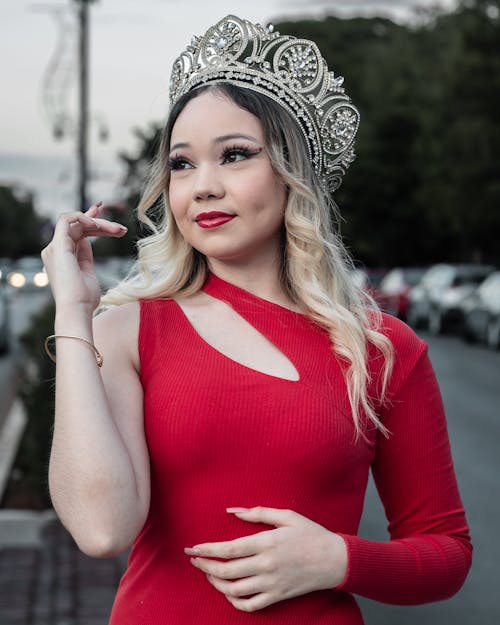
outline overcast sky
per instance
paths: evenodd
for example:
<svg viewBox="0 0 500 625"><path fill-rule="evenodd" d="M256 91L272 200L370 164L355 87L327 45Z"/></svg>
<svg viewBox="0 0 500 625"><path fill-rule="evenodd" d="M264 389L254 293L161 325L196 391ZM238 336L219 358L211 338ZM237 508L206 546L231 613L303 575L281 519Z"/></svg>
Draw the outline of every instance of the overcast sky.
<svg viewBox="0 0 500 625"><path fill-rule="evenodd" d="M346 0L342 2L326 0L100 0L91 7L91 45L90 82L91 108L97 116L105 118L111 134L108 144L97 143L96 123L92 130L92 157L102 162L112 162L118 149L132 150L137 145L131 130L135 125L144 128L150 121L164 119L168 106L168 88L171 63L194 34L202 34L209 26L228 13L233 13L254 21L265 23L282 17L319 16L329 13L338 15L365 14L383 14L401 20L407 19L417 5L435 4L434 0ZM43 113L41 90L42 79L56 50L60 29L56 20L46 7L71 7L72 0L1 0L0 42L1 86L0 152L54 156L71 158L75 150L71 141L55 142ZM66 105L68 113L74 117L75 88ZM71 14L67 11L64 21L67 33L71 28ZM439 0L444 6L452 7L457 0Z"/></svg>

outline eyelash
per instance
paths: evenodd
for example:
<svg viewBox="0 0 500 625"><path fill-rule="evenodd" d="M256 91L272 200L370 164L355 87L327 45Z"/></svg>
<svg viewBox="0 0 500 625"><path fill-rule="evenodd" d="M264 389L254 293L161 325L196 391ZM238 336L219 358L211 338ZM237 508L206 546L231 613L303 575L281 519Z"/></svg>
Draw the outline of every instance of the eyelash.
<svg viewBox="0 0 500 625"><path fill-rule="evenodd" d="M228 162L238 162L236 161L227 161L228 157L232 155L237 155L242 156L247 159L260 153L262 149L252 150L246 146L240 145L226 146L222 152L222 160ZM168 160L168 166L170 170L180 170L184 169L183 164L190 164L188 160L181 156L175 156Z"/></svg>

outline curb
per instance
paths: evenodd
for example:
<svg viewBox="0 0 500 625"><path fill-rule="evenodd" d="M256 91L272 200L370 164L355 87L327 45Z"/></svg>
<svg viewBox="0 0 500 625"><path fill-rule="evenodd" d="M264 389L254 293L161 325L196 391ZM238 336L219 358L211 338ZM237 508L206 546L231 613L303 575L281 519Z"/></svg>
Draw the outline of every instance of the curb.
<svg viewBox="0 0 500 625"><path fill-rule="evenodd" d="M17 397L13 402L7 415L0 431L0 498L2 497L10 474L23 433L27 423L27 418L22 401Z"/></svg>

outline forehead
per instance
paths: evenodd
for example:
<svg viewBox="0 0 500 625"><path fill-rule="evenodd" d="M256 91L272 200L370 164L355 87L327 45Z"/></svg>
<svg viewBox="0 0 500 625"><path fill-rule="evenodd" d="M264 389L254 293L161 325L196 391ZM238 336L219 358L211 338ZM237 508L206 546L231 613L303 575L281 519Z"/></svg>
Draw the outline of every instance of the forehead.
<svg viewBox="0 0 500 625"><path fill-rule="evenodd" d="M237 132L253 135L259 141L264 141L264 132L260 120L253 114L239 106L222 92L206 91L189 101L179 115L172 129L171 145L178 142L188 142L199 141Z"/></svg>

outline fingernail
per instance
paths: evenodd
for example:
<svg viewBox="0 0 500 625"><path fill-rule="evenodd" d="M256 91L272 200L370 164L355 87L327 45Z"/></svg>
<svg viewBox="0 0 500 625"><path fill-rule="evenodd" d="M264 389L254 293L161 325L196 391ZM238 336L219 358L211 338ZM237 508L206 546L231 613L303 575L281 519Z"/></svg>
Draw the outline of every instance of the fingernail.
<svg viewBox="0 0 500 625"><path fill-rule="evenodd" d="M193 566L198 567L198 563L196 559L195 558L191 558L190 561Z"/></svg>
<svg viewBox="0 0 500 625"><path fill-rule="evenodd" d="M184 551L187 555L198 555L200 554L200 550L194 547L192 548L185 548Z"/></svg>
<svg viewBox="0 0 500 625"><path fill-rule="evenodd" d="M128 229L128 228L120 224L118 224L121 230L122 229L123 231L127 231Z"/></svg>
<svg viewBox="0 0 500 625"><path fill-rule="evenodd" d="M94 205L98 208L102 206L103 205L103 201L100 201L98 202Z"/></svg>
<svg viewBox="0 0 500 625"><path fill-rule="evenodd" d="M230 508L226 508L226 512L231 513L242 513L247 512L250 510L248 508L238 507L232 507Z"/></svg>

